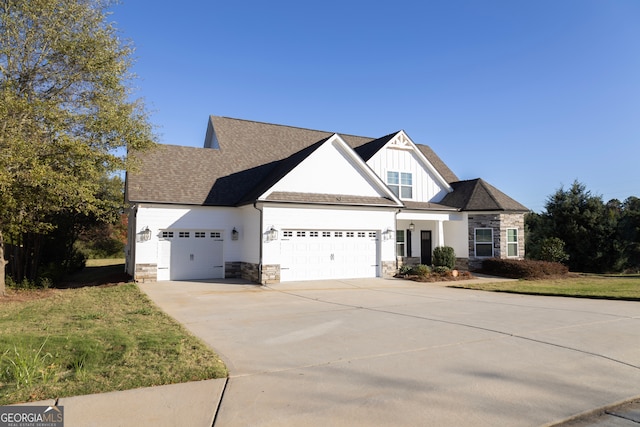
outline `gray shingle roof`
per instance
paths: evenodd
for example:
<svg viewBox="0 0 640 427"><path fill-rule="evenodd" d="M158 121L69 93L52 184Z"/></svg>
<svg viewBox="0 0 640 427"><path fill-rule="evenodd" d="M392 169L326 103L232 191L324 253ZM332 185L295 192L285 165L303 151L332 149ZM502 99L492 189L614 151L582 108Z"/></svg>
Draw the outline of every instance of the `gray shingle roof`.
<svg viewBox="0 0 640 427"><path fill-rule="evenodd" d="M530 211L526 207L505 194L482 179L478 178L473 180L460 181L451 183L453 191L445 196L440 202L440 204L457 208L464 211L500 211L523 212Z"/></svg>
<svg viewBox="0 0 640 427"><path fill-rule="evenodd" d="M211 116L205 143L209 148L201 148L171 145L160 145L148 152L130 154L139 160L138 170L127 175L126 195L129 202L137 202L221 206L236 206L252 202L335 133L217 116ZM507 207L502 210L528 210L521 205L487 184L489 190L477 194L466 181L459 181L456 176L428 146L416 145L447 182L455 184L453 193L449 194L440 204L467 210L493 210L497 207ZM394 205L391 200L380 198L359 198L353 195L304 195L289 193L273 193L269 200L300 201L318 204L340 196L345 203L383 205ZM340 134L341 138L366 162L398 133L396 132L377 139L368 137ZM438 209L436 204L427 204L414 209Z"/></svg>

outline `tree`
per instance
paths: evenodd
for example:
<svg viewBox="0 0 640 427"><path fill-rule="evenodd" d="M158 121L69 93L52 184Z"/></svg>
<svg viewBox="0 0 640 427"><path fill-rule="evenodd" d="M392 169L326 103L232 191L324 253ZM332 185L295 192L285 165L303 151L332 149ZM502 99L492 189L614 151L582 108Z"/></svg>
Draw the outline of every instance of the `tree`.
<svg viewBox="0 0 640 427"><path fill-rule="evenodd" d="M547 237L542 242L540 254L540 259L544 261L553 262L564 262L568 260L569 256L564 252L565 243L560 239L556 237Z"/></svg>
<svg viewBox="0 0 640 427"><path fill-rule="evenodd" d="M624 257L624 268L640 271L640 198L632 196L624 200L617 229L617 239L622 242Z"/></svg>
<svg viewBox="0 0 640 427"><path fill-rule="evenodd" d="M73 214L84 214L99 217L104 214L104 206L99 197L101 179L116 171L128 168L126 149L144 150L153 146L153 133L141 100L131 100L130 83L133 77L130 73L132 46L119 40L114 26L106 21L108 3L97 0L0 0L0 295L4 293L5 267L4 242L13 243L14 250L25 237L45 235L56 228L56 218ZM21 254L30 259L37 255L35 251Z"/></svg>

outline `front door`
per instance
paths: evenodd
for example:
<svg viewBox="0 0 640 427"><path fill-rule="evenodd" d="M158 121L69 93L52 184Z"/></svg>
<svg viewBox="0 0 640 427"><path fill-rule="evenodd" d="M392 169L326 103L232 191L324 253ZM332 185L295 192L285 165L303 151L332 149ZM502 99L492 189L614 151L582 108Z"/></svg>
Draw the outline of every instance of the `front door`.
<svg viewBox="0 0 640 427"><path fill-rule="evenodd" d="M421 230L421 264L428 265L432 265L432 251L431 230Z"/></svg>

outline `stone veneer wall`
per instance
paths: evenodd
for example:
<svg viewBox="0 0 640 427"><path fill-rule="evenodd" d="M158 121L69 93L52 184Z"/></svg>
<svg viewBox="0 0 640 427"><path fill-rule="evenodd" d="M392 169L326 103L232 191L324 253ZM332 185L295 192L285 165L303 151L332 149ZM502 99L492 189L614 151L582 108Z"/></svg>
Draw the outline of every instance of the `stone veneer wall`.
<svg viewBox="0 0 640 427"><path fill-rule="evenodd" d="M475 229L480 228L489 228L493 229L493 250L494 256L499 256L500 252L500 239L501 235L500 230L500 219L501 215L496 213L497 214L470 214L468 217L468 231L469 253L469 270L476 270L482 268L482 261L487 258L477 258L475 255Z"/></svg>
<svg viewBox="0 0 640 427"><path fill-rule="evenodd" d="M137 282L153 282L157 281L157 264L135 264L134 280Z"/></svg>
<svg viewBox="0 0 640 427"><path fill-rule="evenodd" d="M524 232L524 213L497 213L493 214L469 214L468 219L469 253L470 255L468 263L471 270L482 268L482 261L487 258L476 258L474 245L476 228L493 228L493 249L494 257L507 258L507 229L512 228L517 228L518 232L518 258L523 259L525 254L524 243L525 239Z"/></svg>
<svg viewBox="0 0 640 427"><path fill-rule="evenodd" d="M397 257L397 267L398 269L404 265L413 266L420 264L420 257Z"/></svg>
<svg viewBox="0 0 640 427"><path fill-rule="evenodd" d="M256 283L260 283L258 271L259 271L258 264L249 263L238 261L231 262L225 262L225 278L240 278L251 281Z"/></svg>
<svg viewBox="0 0 640 427"><path fill-rule="evenodd" d="M262 285L269 284L280 283L280 264L273 264L269 265L267 264L262 266L262 275L261 279L259 283L264 284Z"/></svg>
<svg viewBox="0 0 640 427"><path fill-rule="evenodd" d="M397 271L397 265L396 261L382 261L381 265L382 267L382 271L381 273L383 278L390 278L394 277Z"/></svg>
<svg viewBox="0 0 640 427"><path fill-rule="evenodd" d="M500 221L501 225L500 230L500 237L502 242L504 242L500 249L500 258L507 258L507 229L517 228L518 232L518 253L517 258L524 259L525 255L525 243L524 220L524 214L520 213L513 213L509 214L500 214Z"/></svg>

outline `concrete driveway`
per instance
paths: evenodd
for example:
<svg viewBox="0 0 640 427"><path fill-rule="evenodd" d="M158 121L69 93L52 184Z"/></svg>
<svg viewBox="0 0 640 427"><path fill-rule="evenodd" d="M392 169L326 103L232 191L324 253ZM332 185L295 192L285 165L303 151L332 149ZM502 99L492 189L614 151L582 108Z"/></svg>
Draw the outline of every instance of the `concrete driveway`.
<svg viewBox="0 0 640 427"><path fill-rule="evenodd" d="M288 283L264 287L242 283L163 282L140 285L143 290L167 312L216 350L227 364L230 376L214 426L538 426L548 424L640 394L640 303L553 297L526 296L453 289L437 284L420 284L402 280L361 279L357 280Z"/></svg>

